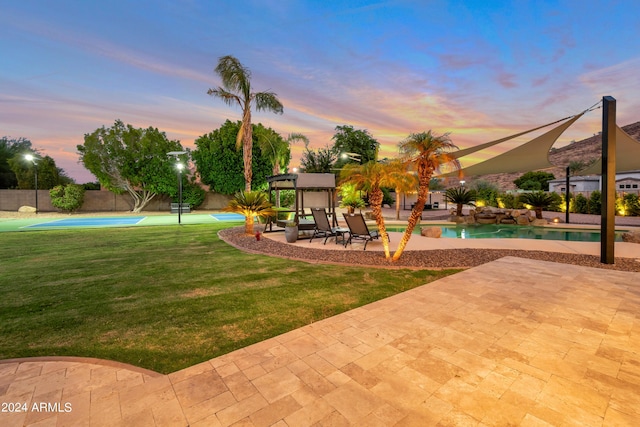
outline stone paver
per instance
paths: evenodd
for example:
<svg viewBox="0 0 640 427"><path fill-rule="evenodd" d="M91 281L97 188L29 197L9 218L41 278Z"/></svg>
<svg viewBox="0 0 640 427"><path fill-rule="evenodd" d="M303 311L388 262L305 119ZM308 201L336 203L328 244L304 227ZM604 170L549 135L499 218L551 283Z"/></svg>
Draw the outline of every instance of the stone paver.
<svg viewBox="0 0 640 427"><path fill-rule="evenodd" d="M339 425L393 426L418 425L527 426L597 426L640 425L640 274L597 269L516 258L504 258L308 326L169 375L162 375L110 362L75 359L16 360L0 362L1 426L272 426Z"/></svg>

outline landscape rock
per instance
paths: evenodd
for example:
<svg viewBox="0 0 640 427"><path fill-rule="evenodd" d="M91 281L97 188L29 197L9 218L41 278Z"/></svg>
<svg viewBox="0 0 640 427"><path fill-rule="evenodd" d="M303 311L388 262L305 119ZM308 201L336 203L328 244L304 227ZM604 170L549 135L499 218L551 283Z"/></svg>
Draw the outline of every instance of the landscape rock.
<svg viewBox="0 0 640 427"><path fill-rule="evenodd" d="M530 222L528 217L523 215L519 215L518 217L517 215L516 221L518 225L529 225Z"/></svg>
<svg viewBox="0 0 640 427"><path fill-rule="evenodd" d="M636 231L632 231L634 232L630 232L622 234L622 238L623 242L634 243L640 244L640 232Z"/></svg>
<svg viewBox="0 0 640 427"><path fill-rule="evenodd" d="M21 206L18 210L18 212L25 213L34 213L36 212L36 208L35 207L27 206Z"/></svg>
<svg viewBox="0 0 640 427"><path fill-rule="evenodd" d="M534 226L544 226L548 224L548 221L545 219L534 219L532 223L530 223Z"/></svg>
<svg viewBox="0 0 640 427"><path fill-rule="evenodd" d="M432 227L425 227L421 229L421 235L425 237L436 238L440 238L442 234L442 229L439 227L434 227L436 226Z"/></svg>

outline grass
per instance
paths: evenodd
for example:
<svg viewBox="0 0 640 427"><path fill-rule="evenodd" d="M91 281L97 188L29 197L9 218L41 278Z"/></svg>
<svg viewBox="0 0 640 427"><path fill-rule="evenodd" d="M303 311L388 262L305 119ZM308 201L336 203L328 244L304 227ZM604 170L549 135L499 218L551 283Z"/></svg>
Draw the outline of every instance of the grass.
<svg viewBox="0 0 640 427"><path fill-rule="evenodd" d="M115 360L165 373L172 372L313 322L441 278L457 271L395 270L312 264L241 252L218 239L216 232L230 224L196 225L3 233L0 251L0 287L3 297L0 301L0 358L43 356L83 356Z"/></svg>

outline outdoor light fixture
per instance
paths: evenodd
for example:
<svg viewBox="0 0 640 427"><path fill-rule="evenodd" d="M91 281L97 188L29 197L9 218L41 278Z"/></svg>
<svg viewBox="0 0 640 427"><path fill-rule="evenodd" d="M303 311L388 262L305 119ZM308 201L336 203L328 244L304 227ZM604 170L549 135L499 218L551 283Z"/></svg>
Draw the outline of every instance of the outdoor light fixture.
<svg viewBox="0 0 640 427"><path fill-rule="evenodd" d="M167 157L175 157L176 161L176 165L178 180L178 223L181 224L182 202L182 172L185 166L185 165L179 162L179 156L184 155L189 153L186 151L172 151L167 153Z"/></svg>
<svg viewBox="0 0 640 427"><path fill-rule="evenodd" d="M34 167L35 192L35 213L38 214L38 175L37 160L35 156L31 154L26 154L24 157L27 161L32 163Z"/></svg>
<svg viewBox="0 0 640 427"><path fill-rule="evenodd" d="M464 187L465 182L466 182L465 180L461 180L460 182L460 186L463 187Z"/></svg>
<svg viewBox="0 0 640 427"><path fill-rule="evenodd" d="M351 160L357 162L362 162L362 158L361 154L349 152L343 152L341 155L342 158Z"/></svg>
<svg viewBox="0 0 640 427"><path fill-rule="evenodd" d="M182 200L182 170L184 169L184 165L182 163L178 163L177 162L176 167L178 171L178 223L181 224Z"/></svg>

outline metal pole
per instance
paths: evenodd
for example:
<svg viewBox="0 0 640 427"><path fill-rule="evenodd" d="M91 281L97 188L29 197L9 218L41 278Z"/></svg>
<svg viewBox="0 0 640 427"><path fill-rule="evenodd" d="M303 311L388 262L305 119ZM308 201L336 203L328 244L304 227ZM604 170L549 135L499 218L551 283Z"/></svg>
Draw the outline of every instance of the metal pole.
<svg viewBox="0 0 640 427"><path fill-rule="evenodd" d="M182 173L182 169L179 165L178 170L178 183L179 195L178 216L178 221L180 225L181 223L182 201L182 181L181 177Z"/></svg>
<svg viewBox="0 0 640 427"><path fill-rule="evenodd" d="M570 221L570 168L568 165L566 168L566 192L565 196L566 206L566 215L565 222L568 224Z"/></svg>
<svg viewBox="0 0 640 427"><path fill-rule="evenodd" d="M38 214L38 171L37 164L34 160L34 165L35 179L35 213Z"/></svg>
<svg viewBox="0 0 640 427"><path fill-rule="evenodd" d="M614 264L615 260L614 255L615 219L615 205L616 191L615 187L616 169L616 100L610 96L604 96L603 101L602 142L602 199L601 222L601 263L608 264Z"/></svg>

